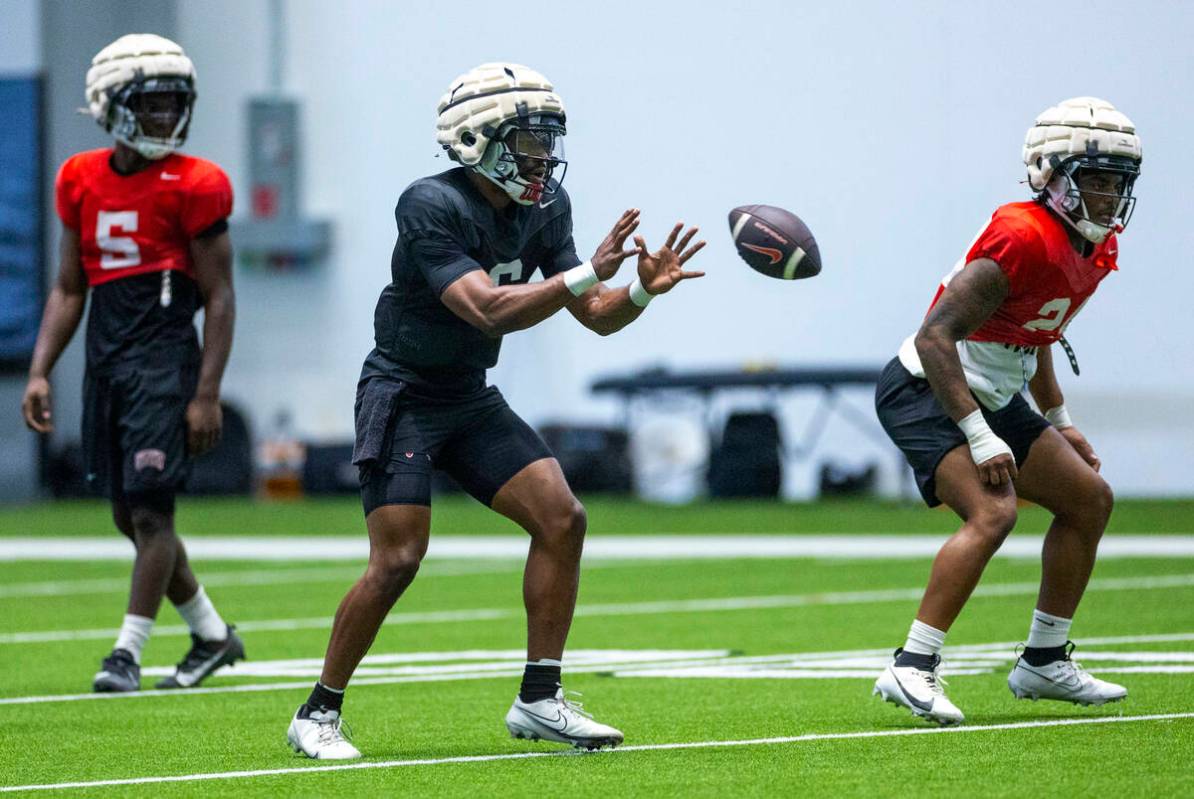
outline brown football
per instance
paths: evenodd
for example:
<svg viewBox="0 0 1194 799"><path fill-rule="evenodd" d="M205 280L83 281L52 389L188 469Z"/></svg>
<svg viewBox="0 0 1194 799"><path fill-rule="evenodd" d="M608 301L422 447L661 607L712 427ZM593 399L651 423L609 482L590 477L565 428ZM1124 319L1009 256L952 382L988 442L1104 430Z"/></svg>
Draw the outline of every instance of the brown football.
<svg viewBox="0 0 1194 799"><path fill-rule="evenodd" d="M817 275L822 268L818 245L805 223L794 214L781 208L765 205L748 205L735 208L729 213L729 224L738 253L751 268L767 276L786 280L807 278Z"/></svg>

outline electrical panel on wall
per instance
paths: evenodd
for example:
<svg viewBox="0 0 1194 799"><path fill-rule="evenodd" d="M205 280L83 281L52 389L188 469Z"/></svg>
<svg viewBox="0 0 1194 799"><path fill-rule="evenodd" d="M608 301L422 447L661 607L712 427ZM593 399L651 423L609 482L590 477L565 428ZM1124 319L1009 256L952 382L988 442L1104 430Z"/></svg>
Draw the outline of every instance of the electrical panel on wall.
<svg viewBox="0 0 1194 799"><path fill-rule="evenodd" d="M247 268L277 270L310 268L325 260L331 245L331 226L329 221L306 218L302 214L301 190L302 166L299 124L299 104L297 100L276 96L250 99L248 110L249 180L249 219L236 221L232 226L232 239L238 257Z"/></svg>

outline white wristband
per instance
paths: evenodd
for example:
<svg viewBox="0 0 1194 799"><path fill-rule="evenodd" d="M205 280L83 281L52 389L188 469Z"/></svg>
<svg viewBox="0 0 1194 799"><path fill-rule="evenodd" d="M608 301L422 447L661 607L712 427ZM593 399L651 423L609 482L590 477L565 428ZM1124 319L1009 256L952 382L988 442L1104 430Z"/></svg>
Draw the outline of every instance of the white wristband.
<svg viewBox="0 0 1194 799"><path fill-rule="evenodd" d="M1010 447L992 431L982 414L981 410L977 410L956 423L967 438L972 458L975 464L979 465L1001 454L1013 455Z"/></svg>
<svg viewBox="0 0 1194 799"><path fill-rule="evenodd" d="M598 278L590 260L581 264L562 273L566 287L575 296L579 296L597 283Z"/></svg>
<svg viewBox="0 0 1194 799"><path fill-rule="evenodd" d="M641 308L645 308L655 296L647 291L637 276L629 287L629 296L632 303Z"/></svg>
<svg viewBox="0 0 1194 799"><path fill-rule="evenodd" d="M1045 419L1051 423L1057 430L1074 427L1067 410L1063 404L1050 409L1046 410L1044 414Z"/></svg>

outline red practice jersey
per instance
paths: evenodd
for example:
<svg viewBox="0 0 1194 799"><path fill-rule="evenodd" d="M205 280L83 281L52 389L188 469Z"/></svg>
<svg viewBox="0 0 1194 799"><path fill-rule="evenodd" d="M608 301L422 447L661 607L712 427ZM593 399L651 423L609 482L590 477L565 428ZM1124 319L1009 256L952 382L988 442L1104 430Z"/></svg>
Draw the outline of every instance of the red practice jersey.
<svg viewBox="0 0 1194 799"><path fill-rule="evenodd" d="M952 279L971 262L983 258L994 261L1009 280L1009 293L1000 306L970 337L958 343L958 354L970 389L988 409L996 410L1005 406L1033 377L1037 368L1036 349L1054 344L1109 271L1116 269L1117 241L1112 235L1086 258L1074 251L1064 223L1038 202L1021 202L1004 205L995 212L953 270L945 277L932 301L934 306ZM898 351L900 360L913 376L926 377L915 346L915 336L909 336Z"/></svg>
<svg viewBox="0 0 1194 799"><path fill-rule="evenodd" d="M77 154L65 162L58 175L56 187L56 209L63 223L80 233L81 256L88 282L91 287L129 276L172 270L194 277L189 246L194 237L232 213L232 189L226 174L211 161L175 153L130 176L123 176L113 170L108 162L114 150L106 148Z"/></svg>
<svg viewBox="0 0 1194 799"><path fill-rule="evenodd" d="M1009 293L998 309L968 340L979 342L994 342L1033 347L1047 346L1057 341L1068 324L1111 270L1117 269L1118 242L1114 235L1096 247L1090 257L1083 257L1074 250L1063 222L1037 202L1020 202L1003 205L992 216L964 257L940 286L930 308L935 304L952 278L968 263L983 258L993 260L1009 279Z"/></svg>
<svg viewBox="0 0 1194 799"><path fill-rule="evenodd" d="M79 233L81 264L93 294L87 332L87 368L97 371L139 367L150 361L176 364L198 359L198 341L192 318L202 303L190 249L192 240L228 217L232 209L232 191L227 177L216 164L197 158L174 153L131 175L121 175L110 167L111 148L78 153L63 164L56 182L56 209L64 225Z"/></svg>

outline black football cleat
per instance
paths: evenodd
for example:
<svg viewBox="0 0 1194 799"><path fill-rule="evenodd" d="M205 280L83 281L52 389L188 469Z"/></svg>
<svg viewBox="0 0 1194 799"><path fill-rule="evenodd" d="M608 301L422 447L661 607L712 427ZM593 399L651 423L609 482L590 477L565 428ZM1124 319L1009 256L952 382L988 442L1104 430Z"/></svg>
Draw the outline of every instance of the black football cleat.
<svg viewBox="0 0 1194 799"><path fill-rule="evenodd" d="M192 634L192 646L177 666L174 674L159 681L155 687L164 690L196 687L205 679L221 667L246 658L243 642L235 632L235 627L228 625L226 638L221 641L204 641Z"/></svg>
<svg viewBox="0 0 1194 799"><path fill-rule="evenodd" d="M140 690L140 667L131 653L124 649L114 649L111 654L102 661L101 669L94 678L93 689L95 693L111 693L134 692Z"/></svg>

